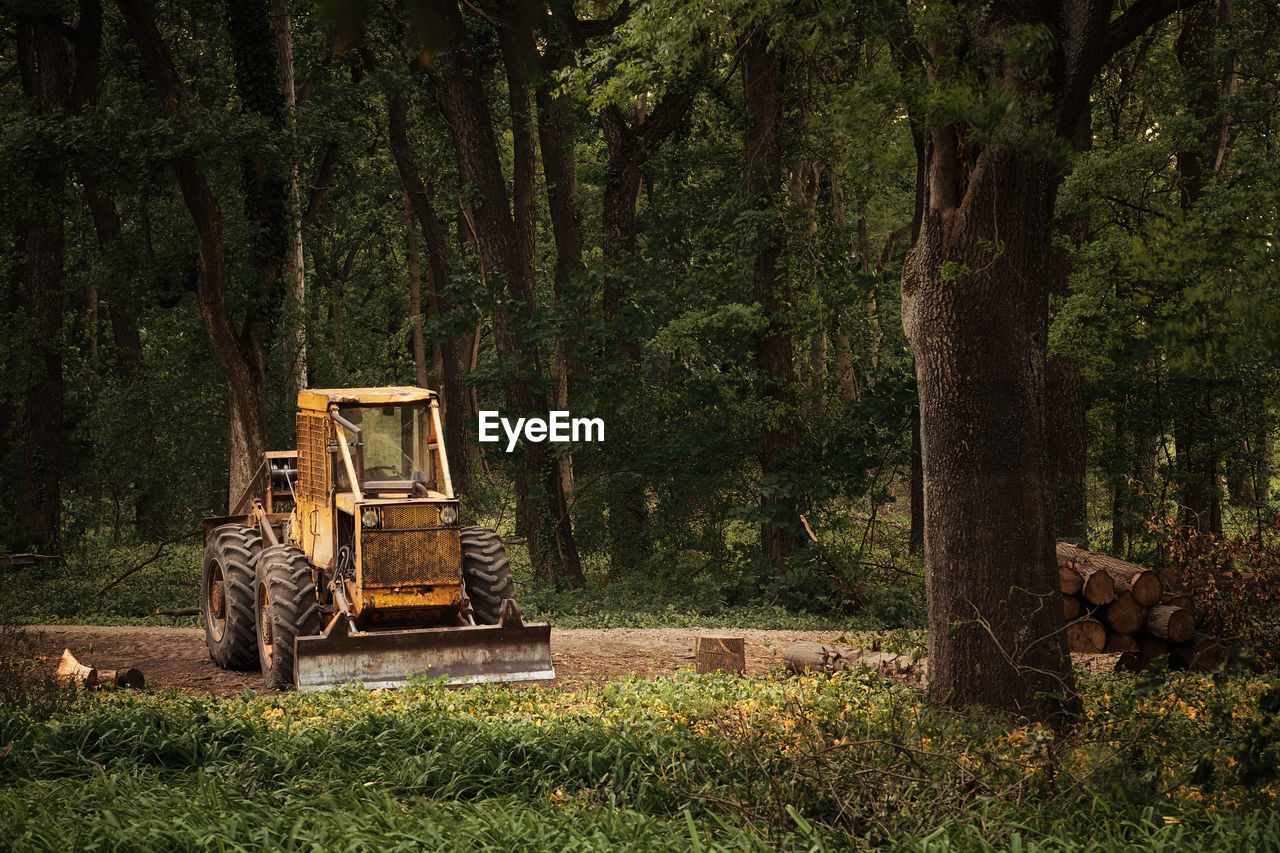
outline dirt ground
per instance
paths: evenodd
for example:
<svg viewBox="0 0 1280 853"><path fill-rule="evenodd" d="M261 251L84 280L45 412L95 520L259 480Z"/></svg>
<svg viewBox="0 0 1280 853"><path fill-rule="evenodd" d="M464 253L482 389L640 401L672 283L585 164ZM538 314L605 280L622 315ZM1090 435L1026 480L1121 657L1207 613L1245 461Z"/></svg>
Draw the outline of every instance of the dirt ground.
<svg viewBox="0 0 1280 853"><path fill-rule="evenodd" d="M182 628L117 626L39 626L28 632L36 635L37 653L45 657L51 670L55 668L65 647L83 663L102 669L136 667L144 673L149 688L228 696L248 687L259 692L265 687L260 673L223 671L209 659L202 628ZM552 629L551 643L557 677L555 684L566 686L602 682L632 674L650 677L692 667L694 642L699 633L741 635L745 640L747 673L761 676L782 665L782 651L795 639L834 643L837 633L743 629L730 632L695 629Z"/></svg>

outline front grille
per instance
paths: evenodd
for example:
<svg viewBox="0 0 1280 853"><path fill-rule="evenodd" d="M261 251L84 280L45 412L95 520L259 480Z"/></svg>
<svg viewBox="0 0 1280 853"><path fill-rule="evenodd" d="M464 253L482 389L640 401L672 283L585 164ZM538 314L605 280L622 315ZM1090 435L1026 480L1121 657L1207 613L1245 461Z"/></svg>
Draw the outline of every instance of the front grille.
<svg viewBox="0 0 1280 853"><path fill-rule="evenodd" d="M409 585L445 585L462 583L460 533L458 527L432 530L361 530L362 587L393 587ZM387 508L383 508L385 521Z"/></svg>
<svg viewBox="0 0 1280 853"><path fill-rule="evenodd" d="M435 527L439 525L439 517L440 505L435 503L386 506L380 507L380 525L383 529L392 530L411 530L420 528Z"/></svg>

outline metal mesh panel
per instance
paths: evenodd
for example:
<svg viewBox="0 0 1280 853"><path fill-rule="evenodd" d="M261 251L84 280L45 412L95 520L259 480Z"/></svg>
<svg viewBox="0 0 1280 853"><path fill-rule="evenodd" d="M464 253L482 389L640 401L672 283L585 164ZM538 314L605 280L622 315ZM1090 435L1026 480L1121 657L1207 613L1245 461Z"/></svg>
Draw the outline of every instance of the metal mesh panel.
<svg viewBox="0 0 1280 853"><path fill-rule="evenodd" d="M418 504L416 505L390 506L384 506L380 508L381 518L381 528L386 529L409 529L439 526L439 504Z"/></svg>
<svg viewBox="0 0 1280 853"><path fill-rule="evenodd" d="M329 417L304 414L297 415L298 471L298 492L301 499L323 502L327 500L329 490L327 456L327 445L330 429Z"/></svg>
<svg viewBox="0 0 1280 853"><path fill-rule="evenodd" d="M456 527L436 530L361 530L362 587L390 587L415 584L428 585L459 584L462 578L461 565L460 532Z"/></svg>

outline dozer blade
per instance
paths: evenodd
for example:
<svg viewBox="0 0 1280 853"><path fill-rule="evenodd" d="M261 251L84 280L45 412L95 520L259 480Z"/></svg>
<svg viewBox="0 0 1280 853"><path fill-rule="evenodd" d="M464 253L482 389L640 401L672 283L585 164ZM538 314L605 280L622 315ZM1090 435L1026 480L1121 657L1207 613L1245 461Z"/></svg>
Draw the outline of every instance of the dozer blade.
<svg viewBox="0 0 1280 853"><path fill-rule="evenodd" d="M550 652L550 627L547 623L502 626L494 625L363 632L356 629L346 617L336 618L322 635L296 638L295 681L300 690L320 690L358 681L370 689L406 685L411 678L447 676L449 685L554 679L555 673Z"/></svg>

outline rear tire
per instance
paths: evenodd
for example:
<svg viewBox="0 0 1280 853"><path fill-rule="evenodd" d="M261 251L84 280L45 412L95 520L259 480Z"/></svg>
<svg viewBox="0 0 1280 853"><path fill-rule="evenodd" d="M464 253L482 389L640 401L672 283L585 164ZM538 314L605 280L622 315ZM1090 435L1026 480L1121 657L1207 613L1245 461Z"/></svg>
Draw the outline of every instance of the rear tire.
<svg viewBox="0 0 1280 853"><path fill-rule="evenodd" d="M494 531L482 527L474 526L461 529L462 566L466 591L471 603L474 617L478 624L498 624L502 600L515 598L515 593L509 562L500 538Z"/></svg>
<svg viewBox="0 0 1280 853"><path fill-rule="evenodd" d="M258 657L254 612L254 591L255 563L261 551L262 538L254 528L232 524L216 528L209 536L205 544L202 571L200 606L210 658L221 668L242 670L252 669Z"/></svg>
<svg viewBox="0 0 1280 853"><path fill-rule="evenodd" d="M309 636L321 633L321 613L310 563L302 550L292 545L278 545L264 549L259 556L254 587L257 643L260 668L268 688L287 689L295 684L295 639L300 636Z"/></svg>

